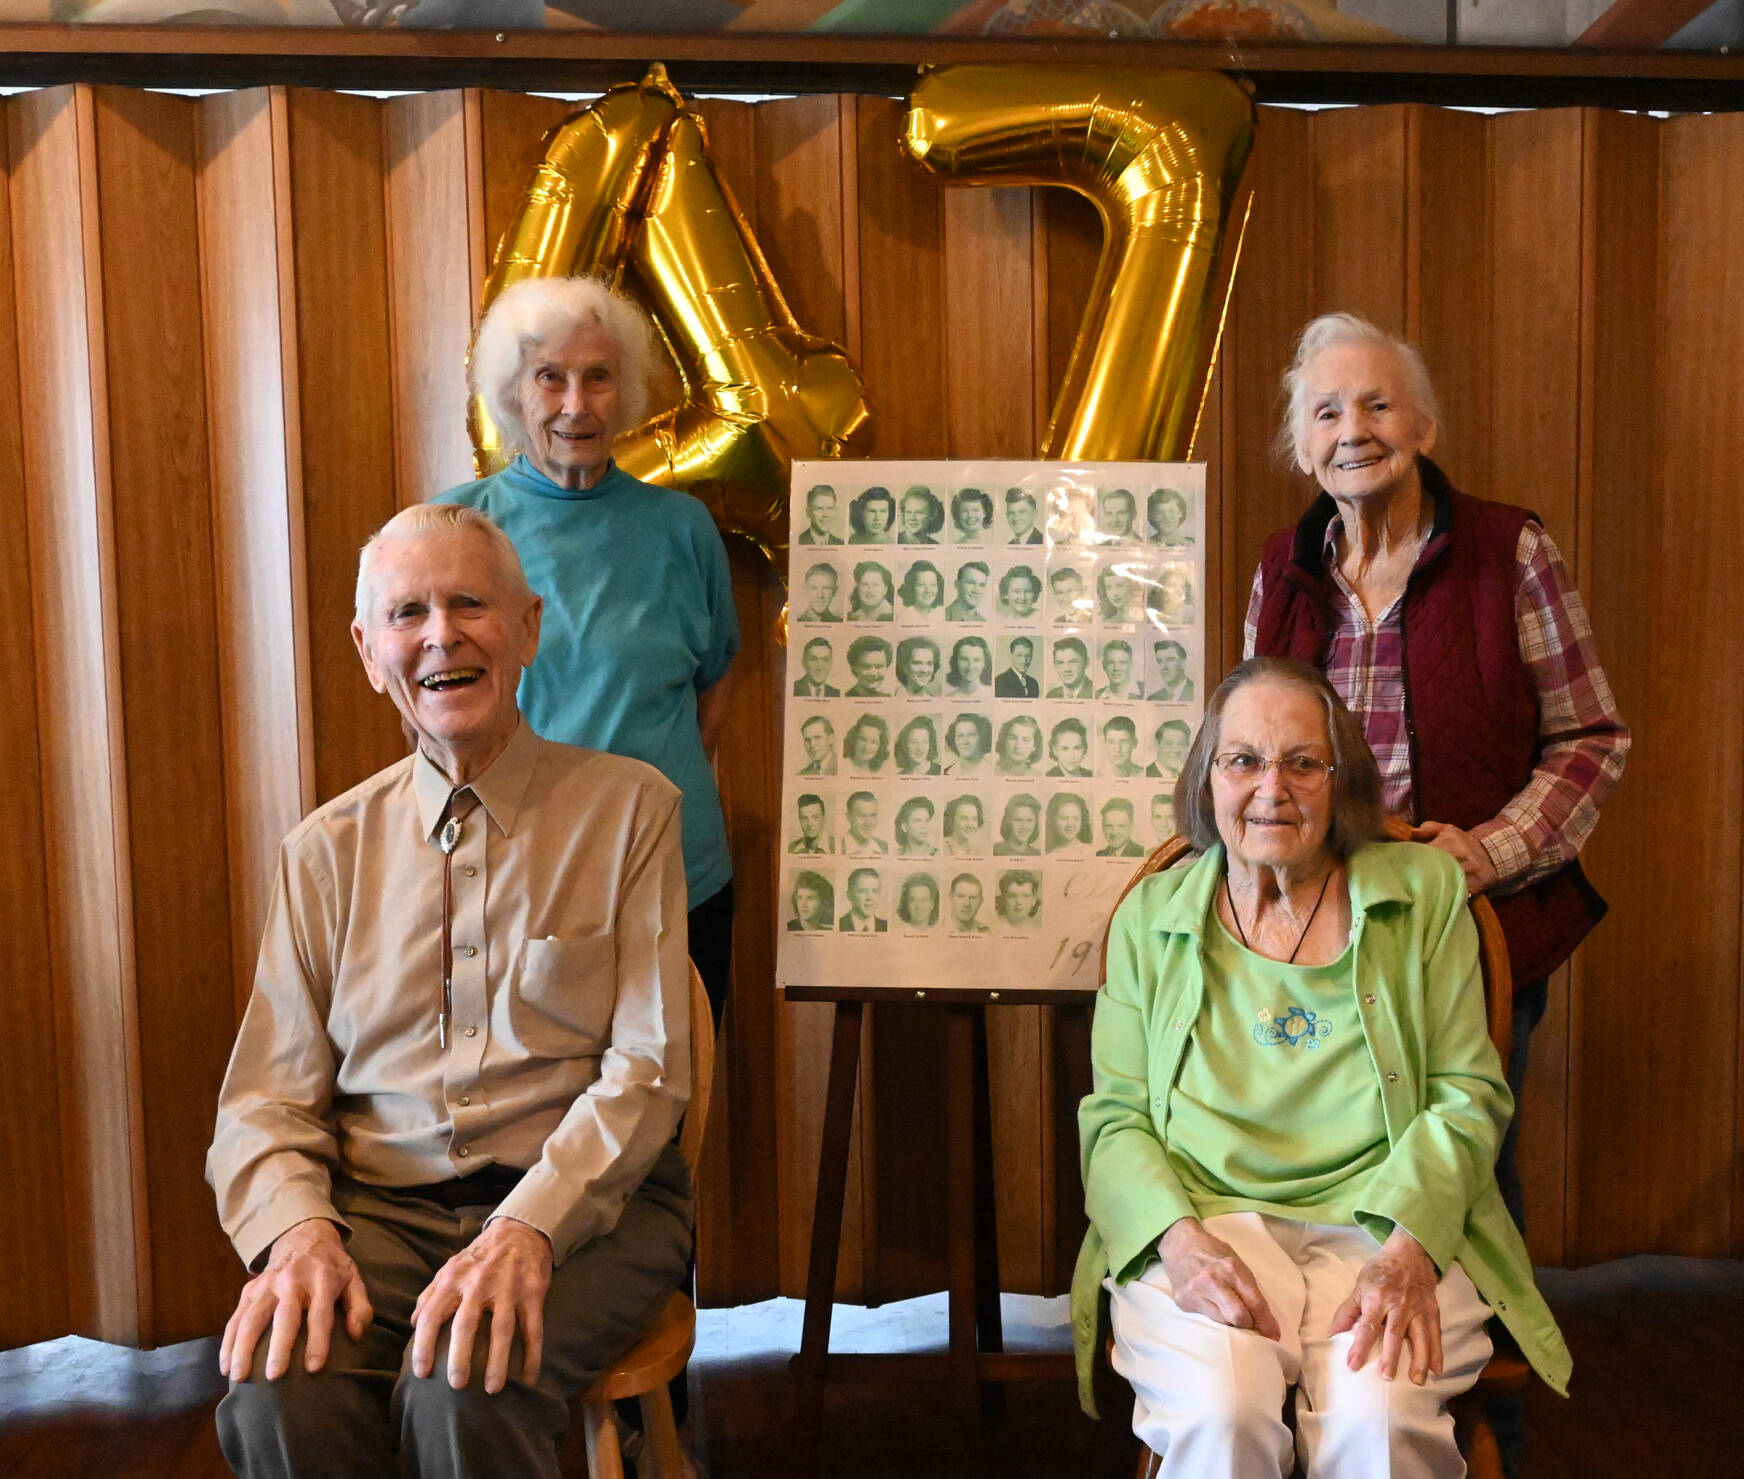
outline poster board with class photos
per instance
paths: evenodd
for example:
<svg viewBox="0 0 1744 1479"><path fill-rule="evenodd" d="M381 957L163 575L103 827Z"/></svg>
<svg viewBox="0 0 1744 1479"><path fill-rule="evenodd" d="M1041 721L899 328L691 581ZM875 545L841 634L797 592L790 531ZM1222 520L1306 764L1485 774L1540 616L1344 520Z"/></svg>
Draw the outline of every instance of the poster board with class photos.
<svg viewBox="0 0 1744 1479"><path fill-rule="evenodd" d="M1204 466L1192 463L817 462L794 464L782 804L779 982L799 986L1096 987L1100 944L1112 907L1139 862L1174 831L1173 786L1203 708Z"/></svg>

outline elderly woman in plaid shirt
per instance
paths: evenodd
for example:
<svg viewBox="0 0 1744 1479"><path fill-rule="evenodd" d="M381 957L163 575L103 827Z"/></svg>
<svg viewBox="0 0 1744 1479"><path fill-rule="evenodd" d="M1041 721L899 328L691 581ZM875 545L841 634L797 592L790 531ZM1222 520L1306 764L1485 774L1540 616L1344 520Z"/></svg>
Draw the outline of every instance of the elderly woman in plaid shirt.
<svg viewBox="0 0 1744 1479"><path fill-rule="evenodd" d="M1507 1078L1518 1096L1528 1036L1545 1008L1546 976L1566 959L1606 907L1581 870L1577 857L1623 767L1630 739L1598 661L1585 608L1554 543L1531 511L1462 495L1429 457L1438 431L1436 399L1419 352L1351 314L1329 314L1306 326L1284 383L1289 403L1283 436L1298 467L1317 481L1319 493L1299 523L1270 537L1254 580L1246 627L1246 654L1294 657L1321 668L1362 724L1382 770L1385 808L1416 823L1415 835L1460 861L1470 890L1490 895L1507 936L1516 989L1514 1047ZM1510 1130L1497 1171L1509 1208L1521 1217Z"/></svg>

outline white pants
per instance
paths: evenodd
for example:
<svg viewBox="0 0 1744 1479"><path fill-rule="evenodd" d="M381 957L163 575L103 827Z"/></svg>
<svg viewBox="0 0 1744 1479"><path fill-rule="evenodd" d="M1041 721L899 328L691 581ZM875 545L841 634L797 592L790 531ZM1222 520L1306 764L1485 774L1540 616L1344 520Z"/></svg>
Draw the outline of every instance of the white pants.
<svg viewBox="0 0 1744 1479"><path fill-rule="evenodd" d="M1379 1376L1379 1345L1359 1372L1346 1366L1353 1334L1325 1335L1359 1270L1380 1245L1362 1228L1298 1223L1249 1212L1207 1218L1205 1228L1231 1246L1250 1268L1283 1333L1278 1341L1180 1310L1159 1260L1125 1287L1108 1280L1115 1340L1113 1366L1135 1389L1134 1431L1162 1460L1157 1479L1271 1479L1291 1472L1291 1439L1282 1415L1289 1386L1296 1386L1297 1445L1307 1479L1458 1479L1466 1473L1446 1404L1473 1384L1493 1350L1483 1326L1489 1312L1463 1269L1452 1266L1437 1288L1445 1370L1419 1387L1409 1380L1406 1354L1391 1382Z"/></svg>

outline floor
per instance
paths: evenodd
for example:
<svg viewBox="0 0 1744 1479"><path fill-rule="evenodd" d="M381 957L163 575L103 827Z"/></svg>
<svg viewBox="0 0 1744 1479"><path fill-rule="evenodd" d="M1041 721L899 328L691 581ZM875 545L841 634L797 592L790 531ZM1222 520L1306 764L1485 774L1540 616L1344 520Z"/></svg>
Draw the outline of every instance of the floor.
<svg viewBox="0 0 1744 1479"><path fill-rule="evenodd" d="M1744 1479L1744 1448L1736 1432L1744 1384L1744 1264L1642 1256L1578 1272L1545 1271L1540 1279L1575 1352L1574 1397L1565 1402L1540 1389L1533 1395L1529 1479ZM221 1390L212 1340L141 1353L70 1338L0 1355L0 1474L9 1479L223 1479L209 1412ZM1062 1386L1012 1388L1003 1417L984 1419L946 1392L839 1387L828 1394L822 1471L849 1479L891 1476L1024 1479L1130 1475L1135 1450L1120 1413L1095 1424L1078 1414L1073 1393ZM795 1301L777 1300L733 1310L702 1312L693 1371L701 1389L697 1416L704 1463L713 1479L801 1472L792 1444L788 1359L798 1345L800 1309ZM869 1351L942 1347L943 1302L942 1295L872 1310L838 1309L835 1349ZM1006 1296L1004 1308L1009 1348L1064 1348L1068 1340L1063 1302Z"/></svg>

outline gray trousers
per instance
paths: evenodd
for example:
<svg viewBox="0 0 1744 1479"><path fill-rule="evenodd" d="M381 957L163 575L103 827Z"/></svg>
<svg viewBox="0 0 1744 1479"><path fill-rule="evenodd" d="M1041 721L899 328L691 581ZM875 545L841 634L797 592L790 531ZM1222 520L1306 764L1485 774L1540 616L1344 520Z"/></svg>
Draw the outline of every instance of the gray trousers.
<svg viewBox="0 0 1744 1479"><path fill-rule="evenodd" d="M233 1384L218 1408L217 1422L223 1455L240 1479L382 1479L395 1473L424 1479L557 1479L556 1451L569 1424L568 1403L646 1332L686 1273L694 1226L688 1172L675 1146L668 1145L610 1233L590 1242L556 1267L546 1298L542 1369L534 1387L516 1381L524 1355L518 1333L512 1349L509 1384L494 1396L483 1387L489 1320L480 1323L469 1386L457 1392L446 1382L447 1329L439 1342L431 1377L420 1379L410 1373L411 1315L417 1297L446 1261L479 1236L492 1205L456 1209L343 1180L334 1184L334 1205L354 1229L347 1249L360 1271L376 1315L361 1341L353 1342L336 1316L330 1357L321 1373L306 1374L300 1334L286 1375L272 1383L262 1379L270 1330L260 1341L248 1381Z"/></svg>

